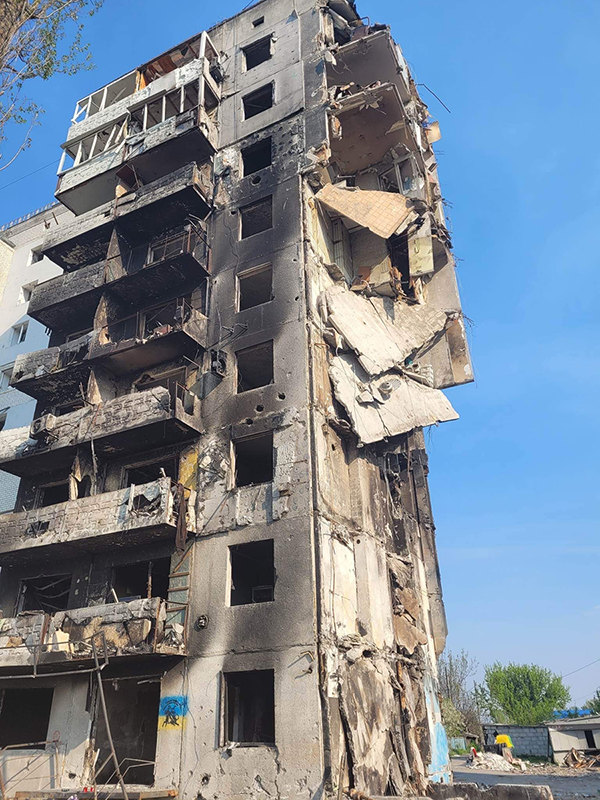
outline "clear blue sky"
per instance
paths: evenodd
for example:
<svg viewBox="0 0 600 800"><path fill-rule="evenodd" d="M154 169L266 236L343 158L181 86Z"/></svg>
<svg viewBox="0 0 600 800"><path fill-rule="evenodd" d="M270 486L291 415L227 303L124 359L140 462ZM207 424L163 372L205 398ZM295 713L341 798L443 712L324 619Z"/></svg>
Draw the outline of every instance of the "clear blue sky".
<svg viewBox="0 0 600 800"><path fill-rule="evenodd" d="M390 24L418 80L432 88L452 111L450 115L423 89L432 113L441 120L443 139L437 144L443 191L449 203L465 313L473 320L472 347L477 383L448 392L462 418L430 433L431 483L452 649L465 648L483 664L496 660L535 661L564 674L600 657L600 627L598 489L599 412L598 293L600 204L597 83L600 72L600 5L594 0L487 3L480 0L432 0L422 3L393 0L359 0L359 12ZM28 151L0 175L0 223L50 202L55 183L54 168L47 168L3 190L3 186L57 159L76 100L177 42L241 9L243 0L223 0L219 3L147 0L143 3L107 0L102 10L87 24L96 70L31 86L30 94L48 109ZM568 678L574 701L583 702L600 684L600 663Z"/></svg>

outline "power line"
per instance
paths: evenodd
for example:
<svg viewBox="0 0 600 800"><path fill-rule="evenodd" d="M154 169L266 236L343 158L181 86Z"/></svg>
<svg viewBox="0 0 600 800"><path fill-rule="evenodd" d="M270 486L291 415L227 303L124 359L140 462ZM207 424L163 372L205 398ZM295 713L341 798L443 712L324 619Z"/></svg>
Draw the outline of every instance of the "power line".
<svg viewBox="0 0 600 800"><path fill-rule="evenodd" d="M588 667L600 662L600 658L599 658L594 661L587 664L571 672L561 675L561 678L565 678L585 669Z"/></svg>
<svg viewBox="0 0 600 800"><path fill-rule="evenodd" d="M9 187L49 167L58 163L61 159L57 159L53 161L25 175L24 175L1 187L0 186L0 191Z"/></svg>

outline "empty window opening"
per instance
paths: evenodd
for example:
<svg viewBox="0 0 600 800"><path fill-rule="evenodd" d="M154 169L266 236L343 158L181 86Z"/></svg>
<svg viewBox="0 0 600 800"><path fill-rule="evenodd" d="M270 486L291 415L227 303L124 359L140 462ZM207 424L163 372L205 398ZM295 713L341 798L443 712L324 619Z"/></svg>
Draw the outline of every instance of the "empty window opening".
<svg viewBox="0 0 600 800"><path fill-rule="evenodd" d="M242 311L273 300L272 289L272 266L269 264L243 273L238 276L238 311Z"/></svg>
<svg viewBox="0 0 600 800"><path fill-rule="evenodd" d="M14 689L2 690L0 697L0 747L18 745L23 749L42 749L43 745L48 739L50 717L53 695L53 688L38 688Z"/></svg>
<svg viewBox="0 0 600 800"><path fill-rule="evenodd" d="M68 480L63 482L57 483L41 487L38 490L38 500L37 507L45 507L64 502L69 501L69 484Z"/></svg>
<svg viewBox="0 0 600 800"><path fill-rule="evenodd" d="M271 36L268 36L243 48L245 67L247 71L271 59L272 55L271 48Z"/></svg>
<svg viewBox="0 0 600 800"><path fill-rule="evenodd" d="M143 683L135 679L114 681L109 679L103 681L108 717L115 749L123 766L125 783L151 785L154 780L154 764L156 756L156 744L159 722L160 680L150 683L146 679ZM95 737L95 749L100 750L96 763L100 765L106 761L106 765L97 776L97 783L117 784L117 780L111 757L111 751L104 721L104 716L97 703ZM151 763L139 764L140 761Z"/></svg>
<svg viewBox="0 0 600 800"><path fill-rule="evenodd" d="M274 540L265 540L230 546L231 588L230 602L231 606L267 602L274 600L275 571L274 566Z"/></svg>
<svg viewBox="0 0 600 800"><path fill-rule="evenodd" d="M109 602L129 602L135 600L154 597L167 599L170 573L170 557L127 564L114 567L108 599Z"/></svg>
<svg viewBox="0 0 600 800"><path fill-rule="evenodd" d="M14 364L12 364L2 368L0 371L0 390L5 390L10 388L10 382L13 372Z"/></svg>
<svg viewBox="0 0 600 800"><path fill-rule="evenodd" d="M409 261L408 238L406 234L400 234L391 238L389 242L392 265L401 273L401 287L405 295L414 296L414 290L411 284L411 280L409 266Z"/></svg>
<svg viewBox="0 0 600 800"><path fill-rule="evenodd" d="M273 227L272 214L272 196L268 196L262 200L240 208L241 226L241 238L244 239L256 234L260 233Z"/></svg>
<svg viewBox="0 0 600 800"><path fill-rule="evenodd" d="M586 739L587 749L596 749L596 745L594 737L594 732L591 730L586 730L584 731Z"/></svg>
<svg viewBox="0 0 600 800"><path fill-rule="evenodd" d="M209 116L214 116L218 107L218 100L217 98L206 82L205 81L204 90L204 105L205 109Z"/></svg>
<svg viewBox="0 0 600 800"><path fill-rule="evenodd" d="M268 385L273 382L273 342L269 341L236 352L237 366L237 389L238 393Z"/></svg>
<svg viewBox="0 0 600 800"><path fill-rule="evenodd" d="M77 498L83 498L91 496L92 490L92 478L88 475L84 475L81 480L77 481Z"/></svg>
<svg viewBox="0 0 600 800"><path fill-rule="evenodd" d="M273 106L273 83L268 84L243 97L244 118L249 119L267 110Z"/></svg>
<svg viewBox="0 0 600 800"><path fill-rule="evenodd" d="M12 327L10 345L18 345L24 342L26 339L28 327L28 323L27 321L16 325Z"/></svg>
<svg viewBox="0 0 600 800"><path fill-rule="evenodd" d="M241 150L243 166L243 175L247 176L267 167L272 164L272 137L268 137Z"/></svg>
<svg viewBox="0 0 600 800"><path fill-rule="evenodd" d="M50 614L67 609L72 579L72 574L65 574L52 576L41 576L21 580L17 613L37 611Z"/></svg>
<svg viewBox="0 0 600 800"><path fill-rule="evenodd" d="M275 744L274 684L274 670L259 670L252 671L224 673L225 693L225 714L226 738L228 742L244 745L261 744Z"/></svg>
<svg viewBox="0 0 600 800"><path fill-rule="evenodd" d="M81 397L55 406L53 412L55 416L62 416L85 407L85 402Z"/></svg>
<svg viewBox="0 0 600 800"><path fill-rule="evenodd" d="M34 281L34 282L24 285L21 287L18 300L19 304L26 303L30 301L33 290L39 281Z"/></svg>
<svg viewBox="0 0 600 800"><path fill-rule="evenodd" d="M198 107L199 97L198 82L193 82L184 87L183 110L185 112Z"/></svg>
<svg viewBox="0 0 600 800"><path fill-rule="evenodd" d="M171 389L178 384L183 385L185 381L186 372L185 368L182 368L169 371L155 377L147 375L143 376L135 385L136 391L143 391L159 387Z"/></svg>
<svg viewBox="0 0 600 800"><path fill-rule="evenodd" d="M236 483L238 487L269 482L273 480L274 461L273 456L273 432L269 431L265 433L250 437L245 437L234 442L235 454L235 473Z"/></svg>
<svg viewBox="0 0 600 800"><path fill-rule="evenodd" d="M156 481L160 478L169 476L172 480L177 481L178 469L178 459L174 457L170 459L162 459L152 462L129 467L126 470L124 488L133 485L137 486Z"/></svg>
<svg viewBox="0 0 600 800"><path fill-rule="evenodd" d="M259 18L255 19L252 23L252 24L254 28L258 27L264 23L264 16L260 16Z"/></svg>

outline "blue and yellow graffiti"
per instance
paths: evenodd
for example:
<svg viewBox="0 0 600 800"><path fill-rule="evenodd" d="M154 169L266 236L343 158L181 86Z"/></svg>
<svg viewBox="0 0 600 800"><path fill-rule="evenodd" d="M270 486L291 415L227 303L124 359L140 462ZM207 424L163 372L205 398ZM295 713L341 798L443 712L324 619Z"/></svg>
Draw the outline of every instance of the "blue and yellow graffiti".
<svg viewBox="0 0 600 800"><path fill-rule="evenodd" d="M188 712L188 701L186 696L178 695L176 696L166 696L161 698L159 710L159 730L184 730L186 719Z"/></svg>

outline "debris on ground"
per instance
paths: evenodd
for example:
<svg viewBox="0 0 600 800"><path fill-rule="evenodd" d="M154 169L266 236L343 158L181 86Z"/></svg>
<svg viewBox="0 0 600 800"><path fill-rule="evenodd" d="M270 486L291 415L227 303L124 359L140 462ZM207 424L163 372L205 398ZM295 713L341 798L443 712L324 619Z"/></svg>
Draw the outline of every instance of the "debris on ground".
<svg viewBox="0 0 600 800"><path fill-rule="evenodd" d="M600 767L600 755L586 755L574 748L571 749L564 758L563 763L565 766L579 769L588 769L594 767Z"/></svg>
<svg viewBox="0 0 600 800"><path fill-rule="evenodd" d="M503 755L491 752L478 752L473 749L471 754L467 761L467 766L472 769L476 769L500 771L510 772L517 771L526 771L527 767L523 761L511 755L511 762Z"/></svg>

